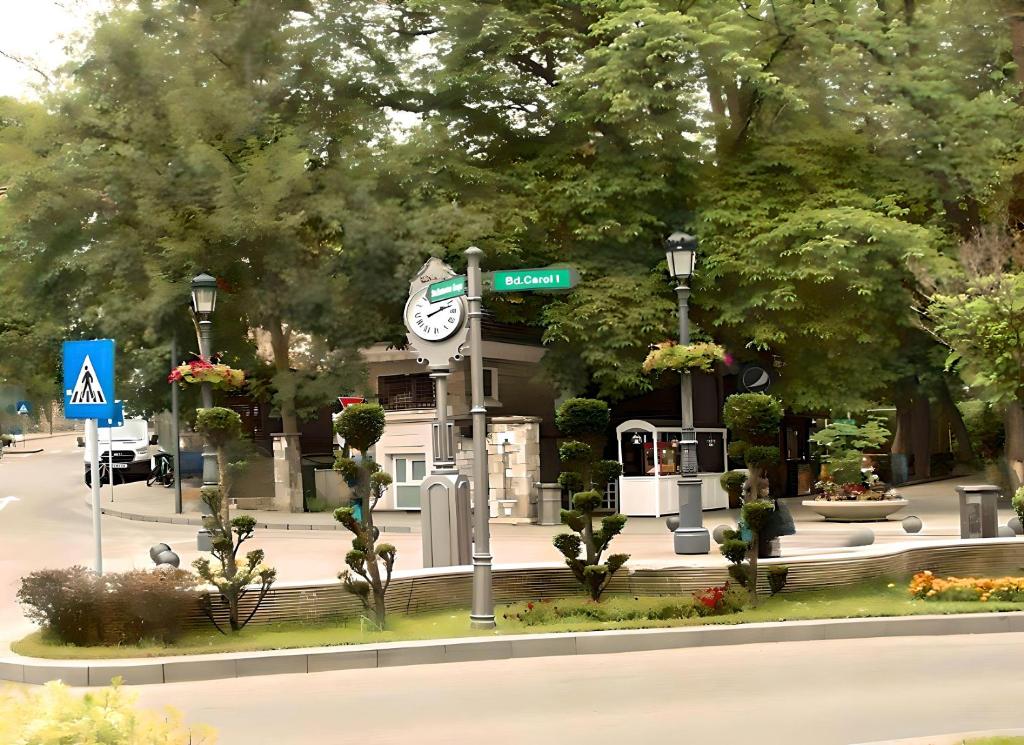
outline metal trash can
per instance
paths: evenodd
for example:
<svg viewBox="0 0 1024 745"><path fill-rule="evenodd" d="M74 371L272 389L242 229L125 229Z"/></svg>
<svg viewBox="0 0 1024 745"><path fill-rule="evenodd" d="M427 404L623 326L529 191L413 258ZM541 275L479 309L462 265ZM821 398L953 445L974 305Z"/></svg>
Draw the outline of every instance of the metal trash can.
<svg viewBox="0 0 1024 745"><path fill-rule="evenodd" d="M993 538L999 536L998 515L998 501L1000 494L1000 488L994 485L970 485L955 487L959 497L961 538Z"/></svg>

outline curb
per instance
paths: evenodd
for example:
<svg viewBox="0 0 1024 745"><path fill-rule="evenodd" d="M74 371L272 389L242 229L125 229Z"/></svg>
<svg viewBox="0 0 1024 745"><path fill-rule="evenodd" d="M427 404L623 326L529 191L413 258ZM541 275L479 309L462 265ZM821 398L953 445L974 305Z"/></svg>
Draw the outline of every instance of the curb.
<svg viewBox="0 0 1024 745"><path fill-rule="evenodd" d="M202 519L198 517L153 515L123 511L101 505L101 514L122 519L145 522L150 522L203 527ZM345 527L339 523L327 524L320 524L279 522L257 522L255 528L269 530L312 531L332 531L336 530L347 531ZM404 526L377 526L381 532L402 533L412 533L412 528ZM86 506L91 508L91 501L85 501ZM237 510L237 514L245 514L245 510Z"/></svg>
<svg viewBox="0 0 1024 745"><path fill-rule="evenodd" d="M13 655L0 659L0 679L33 685L59 679L72 686L104 686L119 675L126 685L139 685L225 679L264 675L305 673L429 664L572 655L605 654L747 644L910 636L932 636L1024 632L1024 611L1018 612L779 622L679 628L522 635L479 639L469 638L326 647L142 659L74 661L66 660L41 660Z"/></svg>

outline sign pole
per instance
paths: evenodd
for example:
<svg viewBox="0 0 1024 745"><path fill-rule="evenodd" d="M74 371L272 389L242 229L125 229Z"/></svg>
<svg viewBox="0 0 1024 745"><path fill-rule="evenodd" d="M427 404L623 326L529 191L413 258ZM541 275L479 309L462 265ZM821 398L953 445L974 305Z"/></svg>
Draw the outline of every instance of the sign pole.
<svg viewBox="0 0 1024 745"><path fill-rule="evenodd" d="M175 514L181 514L183 510L182 499L182 492L180 478L180 457L179 410L178 387L177 383L171 383L171 435L173 439L173 447L171 452L173 457L175 504ZM175 368L179 363L177 359L177 336L173 335L171 345L171 369Z"/></svg>
<svg viewBox="0 0 1024 745"><path fill-rule="evenodd" d="M112 427L108 427L108 479L110 487L110 501L114 503L114 478L112 436Z"/></svg>
<svg viewBox="0 0 1024 745"><path fill-rule="evenodd" d="M473 437L473 479L475 494L472 561L473 569L471 622L472 628L489 629L495 627L492 581L492 557L490 551L488 470L486 444L486 408L484 404L482 338L482 288L480 261L483 252L478 247L471 247L464 252L467 258L469 332Z"/></svg>
<svg viewBox="0 0 1024 745"><path fill-rule="evenodd" d="M98 420L94 418L86 419L86 428L87 438L90 442L90 466L92 497L92 512L95 549L95 560L94 567L97 574L101 576L103 572L102 561L102 554L100 494L98 431Z"/></svg>

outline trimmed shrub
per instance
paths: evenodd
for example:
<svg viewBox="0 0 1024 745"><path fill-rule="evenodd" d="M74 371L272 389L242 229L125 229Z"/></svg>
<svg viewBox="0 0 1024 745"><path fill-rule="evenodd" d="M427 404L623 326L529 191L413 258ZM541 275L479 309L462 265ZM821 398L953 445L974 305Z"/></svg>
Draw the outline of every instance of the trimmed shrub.
<svg viewBox="0 0 1024 745"><path fill-rule="evenodd" d="M335 423L334 428L335 432L343 438L347 445L365 454L382 437L386 421L384 409L378 404L363 403L350 405L346 407Z"/></svg>
<svg viewBox="0 0 1024 745"><path fill-rule="evenodd" d="M135 644L147 639L165 643L173 642L183 633L185 620L197 602L194 576L182 570L136 570L99 576L81 565L67 568L34 572L23 578L17 596L19 603L26 607L25 615L62 642L81 646Z"/></svg>
<svg viewBox="0 0 1024 745"><path fill-rule="evenodd" d="M597 436L605 436L610 420L610 411L607 403L597 399L573 398L566 401L556 410L555 419L556 428L564 435L571 438L583 438Z"/></svg>
<svg viewBox="0 0 1024 745"><path fill-rule="evenodd" d="M239 438L242 432L242 424L240 415L233 410L223 407L214 407L207 409L198 409L196 417L195 430L204 436L213 448L222 448L230 442Z"/></svg>
<svg viewBox="0 0 1024 745"><path fill-rule="evenodd" d="M723 410L723 420L735 438L753 444L770 444L776 442L779 435L779 428L783 415L783 407L779 400L767 394L759 393L733 394L726 399Z"/></svg>
<svg viewBox="0 0 1024 745"><path fill-rule="evenodd" d="M574 576L594 601L598 601L614 574L629 560L629 554L610 554L605 563L601 563L602 556L614 537L620 534L628 518L620 514L606 515L600 521L601 527L595 530L593 526L593 513L601 506L602 498L600 493L591 490L577 493L573 497L573 509L561 511L561 521L575 532L558 534L553 539L553 544L562 555Z"/></svg>
<svg viewBox="0 0 1024 745"><path fill-rule="evenodd" d="M759 445L750 444L744 450L743 459L748 468L755 469L765 469L779 462L780 458L780 450L777 446Z"/></svg>
<svg viewBox="0 0 1024 745"><path fill-rule="evenodd" d="M1011 501L1012 507L1020 520L1024 524L1024 486L1021 486L1015 493Z"/></svg>
<svg viewBox="0 0 1024 745"><path fill-rule="evenodd" d="M782 565L774 565L769 567L767 571L770 594L775 595L783 590L787 582L789 567Z"/></svg>

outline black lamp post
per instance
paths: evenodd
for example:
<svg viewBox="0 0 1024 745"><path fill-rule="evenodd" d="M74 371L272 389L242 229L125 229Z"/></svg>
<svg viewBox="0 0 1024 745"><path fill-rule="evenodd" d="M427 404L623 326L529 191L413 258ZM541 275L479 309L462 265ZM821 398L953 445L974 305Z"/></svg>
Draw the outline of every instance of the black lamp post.
<svg viewBox="0 0 1024 745"><path fill-rule="evenodd" d="M698 475L697 440L693 422L693 400L692 373L684 370L681 374L681 437L679 443L679 525L673 535L675 554L707 554L710 550L710 535L703 525L702 500L702 484ZM677 230L666 239L666 257L669 273L677 282L679 329L679 343L684 346L690 342L688 310L688 300L690 293L688 282L695 269L697 242L696 237Z"/></svg>
<svg viewBox="0 0 1024 745"><path fill-rule="evenodd" d="M210 317L216 308L217 290L217 279L208 274L202 273L193 278L191 284L192 308L197 320L199 335L200 356L206 361L210 361L212 354L212 321ZM205 443L202 455L203 465L203 487L217 487L219 483L216 454L209 445ZM212 408L213 404L212 386L211 382L202 382L201 387L202 408Z"/></svg>

